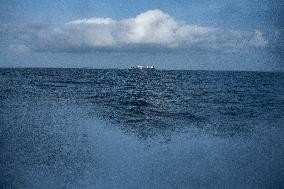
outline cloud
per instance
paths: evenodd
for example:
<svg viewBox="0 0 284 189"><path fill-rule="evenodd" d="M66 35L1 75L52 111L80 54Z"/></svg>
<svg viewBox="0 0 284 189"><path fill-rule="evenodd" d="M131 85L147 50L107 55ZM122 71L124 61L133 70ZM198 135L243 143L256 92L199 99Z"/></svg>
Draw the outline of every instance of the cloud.
<svg viewBox="0 0 284 189"><path fill-rule="evenodd" d="M100 24L107 25L115 23L115 21L109 18L92 18L88 19L82 19L71 21L65 24L70 25L87 24Z"/></svg>
<svg viewBox="0 0 284 189"><path fill-rule="evenodd" d="M134 48L159 48L178 49L185 48L214 49L233 49L231 50L253 47L264 47L268 45L268 40L266 40L261 32L257 30L252 32L228 30L217 28L197 26L198 25L189 25L177 21L168 14L156 9L147 11L132 18L120 20L114 20L110 18L96 18L80 19L71 21L58 26L45 25L29 25L1 28L0 32L5 32L9 34L15 46L29 48L36 51L80 51L87 50L110 49L114 50L125 49L130 50Z"/></svg>
<svg viewBox="0 0 284 189"><path fill-rule="evenodd" d="M168 15L159 10L151 10L137 16L133 18L121 21L120 24L122 27L122 31L119 35L118 40L120 43L131 44L152 44L170 46L176 46L175 42L177 37L176 32L181 26L172 18Z"/></svg>

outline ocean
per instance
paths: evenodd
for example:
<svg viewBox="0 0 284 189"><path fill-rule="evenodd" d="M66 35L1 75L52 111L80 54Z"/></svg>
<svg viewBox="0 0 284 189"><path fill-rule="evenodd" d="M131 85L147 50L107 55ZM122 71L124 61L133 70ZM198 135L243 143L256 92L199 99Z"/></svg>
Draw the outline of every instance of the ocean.
<svg viewBox="0 0 284 189"><path fill-rule="evenodd" d="M27 68L17 69L7 69L0 69L0 188L116 188L130 189L137 188L157 189L190 188L198 189L203 188L262 189L284 188L284 73L259 72L154 70L84 69Z"/></svg>

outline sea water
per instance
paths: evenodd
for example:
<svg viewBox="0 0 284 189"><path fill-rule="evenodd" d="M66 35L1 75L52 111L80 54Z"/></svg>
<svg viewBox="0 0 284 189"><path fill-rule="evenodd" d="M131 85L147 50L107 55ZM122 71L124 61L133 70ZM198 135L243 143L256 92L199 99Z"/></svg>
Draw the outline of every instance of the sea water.
<svg viewBox="0 0 284 189"><path fill-rule="evenodd" d="M133 70L64 69L0 69L0 182L0 188L163 188L283 188L284 168L284 132L283 128L284 118L284 73L244 72Z"/></svg>

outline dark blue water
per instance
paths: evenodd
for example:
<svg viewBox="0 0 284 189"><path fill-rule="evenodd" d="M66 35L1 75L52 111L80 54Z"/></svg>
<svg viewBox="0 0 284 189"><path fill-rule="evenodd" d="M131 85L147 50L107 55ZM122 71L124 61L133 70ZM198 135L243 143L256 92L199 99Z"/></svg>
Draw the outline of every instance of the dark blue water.
<svg viewBox="0 0 284 189"><path fill-rule="evenodd" d="M284 118L284 73L238 72L178 71L93 70L89 69L0 69L0 171L0 188L202 188L283 188L284 168L284 132L283 128Z"/></svg>

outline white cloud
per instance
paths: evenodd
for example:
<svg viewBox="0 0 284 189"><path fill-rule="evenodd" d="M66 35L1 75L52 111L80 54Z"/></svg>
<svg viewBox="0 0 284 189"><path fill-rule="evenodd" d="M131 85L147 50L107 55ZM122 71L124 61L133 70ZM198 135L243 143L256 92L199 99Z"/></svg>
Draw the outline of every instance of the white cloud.
<svg viewBox="0 0 284 189"><path fill-rule="evenodd" d="M68 22L68 23L65 24L70 25L86 24L96 24L101 25L99 24L104 25L102 24L106 25L115 23L115 21L110 18L92 18L88 19L80 19Z"/></svg>
<svg viewBox="0 0 284 189"><path fill-rule="evenodd" d="M180 27L178 23L172 18L168 15L159 10L151 10L141 14L134 18L120 21L123 28L122 32L119 36L118 40L122 43L126 43L131 44L131 43L138 44L153 44L170 46L175 45L176 37L177 37L176 32L179 27Z"/></svg>
<svg viewBox="0 0 284 189"><path fill-rule="evenodd" d="M150 47L175 48L191 48L214 49L237 49L251 47L262 47L267 46L268 42L260 31L256 31L252 32L227 30L216 28L193 25L188 25L177 21L169 15L160 10L150 10L131 18L120 20L114 20L110 18L96 18L80 19L68 22L60 26L54 27L38 28L26 28L26 31L15 35L22 35L21 37L17 36L17 38L26 40L19 40L24 46L32 48L36 50L77 50L107 48L115 49L126 48L131 49L132 46L145 48Z"/></svg>

